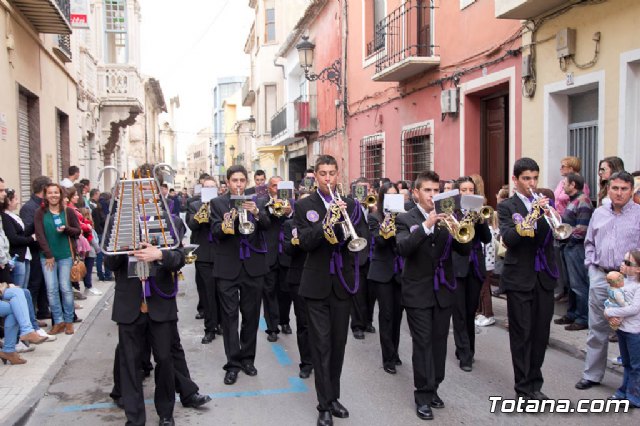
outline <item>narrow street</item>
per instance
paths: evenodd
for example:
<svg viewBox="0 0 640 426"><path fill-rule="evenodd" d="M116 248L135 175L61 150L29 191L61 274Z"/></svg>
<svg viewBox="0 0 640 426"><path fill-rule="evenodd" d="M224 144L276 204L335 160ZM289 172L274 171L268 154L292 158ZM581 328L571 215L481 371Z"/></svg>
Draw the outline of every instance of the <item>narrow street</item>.
<svg viewBox="0 0 640 426"><path fill-rule="evenodd" d="M195 275L193 265L184 269L187 282L183 283L179 297L181 335L192 376L200 387L200 392L209 394L214 400L199 410L186 409L176 402L175 419L177 424L202 425L313 425L316 418L313 376L307 380L298 379L298 354L294 335L281 335L277 343L269 344L263 331L259 333L256 366L260 373L254 378L241 373L235 386L223 385L224 350L221 336L208 345L201 345L202 323L194 319L197 294L194 285L189 284ZM117 336L115 324L110 321L112 298L108 297L97 318L55 379L27 422L28 425L119 425L125 422L124 413L112 404L109 394L112 384L112 360ZM603 415L571 414L491 414L488 397L492 394L512 398L512 373L507 334L504 329L494 326L483 329L477 340L478 351L473 372L467 374L458 368L453 353L453 338L449 338L447 377L439 393L447 407L434 412L437 421L447 424L541 424L561 421L565 424L602 425ZM348 420L335 419L336 425L419 425L424 423L415 416L412 393L411 348L409 333L405 322L403 328L400 353L403 363L394 377L382 371L377 334L367 334L364 342L349 338L342 380L342 401L352 414ZM544 368L546 382L543 390L553 398L606 398L622 380L621 376L608 372L602 386L581 393L572 387L580 375L583 362L557 350L548 349ZM638 424L640 413L606 415L607 424L629 425ZM145 381L148 424L155 424L157 418L152 402L154 385L152 377Z"/></svg>

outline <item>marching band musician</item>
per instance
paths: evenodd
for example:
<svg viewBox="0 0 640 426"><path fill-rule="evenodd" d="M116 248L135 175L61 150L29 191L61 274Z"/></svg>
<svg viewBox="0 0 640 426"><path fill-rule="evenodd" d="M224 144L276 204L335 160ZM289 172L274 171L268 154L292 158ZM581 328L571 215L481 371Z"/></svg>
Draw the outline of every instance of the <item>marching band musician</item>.
<svg viewBox="0 0 640 426"><path fill-rule="evenodd" d="M376 212L369 214L369 229L373 239L371 262L367 276L369 284L373 284L377 292L379 307L379 315L378 319L382 357L384 371L390 374L396 374L396 366L401 364L398 352L402 316L401 293L401 274L404 261L397 253L396 243L395 214L391 213L385 213L383 209L385 194L398 194L397 190L392 183L385 183L379 188Z"/></svg>
<svg viewBox="0 0 640 426"><path fill-rule="evenodd" d="M482 245L491 242L491 233L487 223L482 220L474 224L474 238L469 243L471 247L469 256L463 256L453 253L453 262L457 287L455 294L455 302L452 317L456 350L456 356L459 361L459 365L462 370L468 372L472 371L472 365L475 353L475 315L480 299L480 291L486 275L486 268ZM468 176L462 176L454 184L459 191L461 195L476 195L477 191L474 181Z"/></svg>
<svg viewBox="0 0 640 426"><path fill-rule="evenodd" d="M507 249L501 280L501 286L507 294L507 301L510 345L515 382L514 388L518 397L541 400L548 398L541 391L543 380L541 369L549 339L550 325L554 308L554 290L558 273L553 252L553 234L541 211L549 204L548 198L544 197L534 200L533 192L537 187L539 172L538 164L531 158L521 158L514 163L512 180L515 187L515 194L498 205L500 233Z"/></svg>
<svg viewBox="0 0 640 426"><path fill-rule="evenodd" d="M282 325L282 332L288 335L292 333L289 323L289 314L291 303L286 278L286 271L290 264L291 259L283 250L283 234L282 227L284 222L292 213L291 202L278 199L278 183L282 181L282 177L274 176L269 179L267 187L269 197L267 210L270 220L270 226L265 230L264 235L267 245L266 259L269 271L265 278L265 283L263 293L264 314L267 327L265 331L268 335L268 342L277 342L279 330L278 326ZM276 214L273 205L277 202L284 203L281 215ZM282 292L286 297L281 296Z"/></svg>
<svg viewBox="0 0 640 426"><path fill-rule="evenodd" d="M339 173L336 159L329 155L320 155L315 164L315 178L318 188L308 197L299 201L294 211L294 226L297 230L300 248L307 253L300 283L299 295L305 298L307 304L309 328L309 343L312 361L315 372L315 384L318 401L319 414L317 424L321 426L333 425L333 416L344 418L349 417L349 412L338 400L340 396L340 380L348 332L351 301L349 296L357 291L357 271L354 256L348 249L345 241L339 241L339 226L331 225L339 220L344 221L361 214L352 200L335 196ZM366 226L365 221L361 219L358 228ZM344 218L345 210L350 218Z"/></svg>
<svg viewBox="0 0 640 426"><path fill-rule="evenodd" d="M236 200L232 200L231 195L244 195L247 181L247 170L241 165L235 165L227 168L227 180L230 192L211 201L212 234L217 241L213 274L218 281L218 292L222 315L223 337L227 362L223 367L226 372L223 383L230 385L236 383L239 369L251 377L258 373L254 365L256 349L256 337L259 323L260 305L264 282L264 277L268 271L266 260L266 245L262 233L270 226L270 219L264 208L264 200L253 201L248 198L236 207ZM238 330L239 310L242 314L242 322L239 335ZM252 228L251 232L245 234L239 231L247 232L246 228Z"/></svg>
<svg viewBox="0 0 640 426"><path fill-rule="evenodd" d="M191 242L198 245L195 251L197 258L195 262L196 278L196 284L199 298L204 314L204 336L201 341L202 344L207 344L214 340L216 333L221 334L219 327L220 319L216 281L213 276L215 242L214 241L210 223L210 203L203 203L200 194L188 204L187 225L192 230ZM202 188L216 188L217 184L214 178L206 175L202 182ZM196 319L201 319L199 313Z"/></svg>
<svg viewBox="0 0 640 426"><path fill-rule="evenodd" d="M447 219L445 214L437 214L432 197L439 193L439 175L432 171L419 173L415 183L414 194L418 201L417 206L406 213L399 214L396 219L397 233L396 238L398 253L405 258L405 262L402 277L402 303L406 311L408 323L411 332L413 348L412 358L414 377L416 413L420 419L429 420L434 418L431 408L443 408L445 404L438 394L438 387L444 379L448 332L455 296L455 283L451 258L452 249L462 255L469 255L469 244L462 244L453 239L445 227L437 226L437 221Z"/></svg>
<svg viewBox="0 0 640 426"><path fill-rule="evenodd" d="M306 253L300 247L297 229L294 226L293 219L288 219L283 223L284 243L284 250L291 258L290 265L287 270L286 279L293 302L294 310L296 318L296 335L300 358L299 369L300 367L299 377L305 379L309 377L313 369L309 344L309 339L306 300L299 294L300 284L303 268L306 257ZM309 196L308 192L301 193L299 200Z"/></svg>

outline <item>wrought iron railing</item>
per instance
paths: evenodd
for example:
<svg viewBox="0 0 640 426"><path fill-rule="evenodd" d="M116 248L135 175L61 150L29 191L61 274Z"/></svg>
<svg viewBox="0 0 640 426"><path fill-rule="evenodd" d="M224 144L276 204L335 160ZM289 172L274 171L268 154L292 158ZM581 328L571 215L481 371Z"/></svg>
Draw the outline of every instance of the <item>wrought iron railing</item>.
<svg viewBox="0 0 640 426"><path fill-rule="evenodd" d="M72 57L71 46L71 42L70 35L58 35L58 47L69 59L69 61Z"/></svg>
<svg viewBox="0 0 640 426"><path fill-rule="evenodd" d="M407 0L404 4L385 17L376 28L372 48L376 48L376 42L385 48L378 48L376 59L376 74L410 57L423 57L434 56L434 47L431 37L431 15L433 8L432 0Z"/></svg>
<svg viewBox="0 0 640 426"><path fill-rule="evenodd" d="M287 103L271 118L271 137L273 138L284 132L287 128L287 122L286 118L287 114Z"/></svg>

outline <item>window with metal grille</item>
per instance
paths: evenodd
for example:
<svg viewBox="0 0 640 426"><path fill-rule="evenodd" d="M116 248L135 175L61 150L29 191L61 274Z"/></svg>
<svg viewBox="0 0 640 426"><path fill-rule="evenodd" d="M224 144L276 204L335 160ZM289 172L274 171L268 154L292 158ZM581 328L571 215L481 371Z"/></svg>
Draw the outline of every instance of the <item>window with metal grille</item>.
<svg viewBox="0 0 640 426"><path fill-rule="evenodd" d="M425 126L421 126L413 129L402 131L401 138L401 148L402 180L414 181L419 173L433 169L433 140L432 142L430 127Z"/></svg>
<svg viewBox="0 0 640 426"><path fill-rule="evenodd" d="M597 168L598 164L598 125L597 121L588 121L590 122L575 123L569 124L568 147L567 151L569 156L574 156L580 158L582 163L581 175L583 176L590 189L590 197L594 202L597 198L599 185L598 184Z"/></svg>
<svg viewBox="0 0 640 426"><path fill-rule="evenodd" d="M127 60L127 33L126 10L126 4L125 0L104 0L105 25L106 37L105 62L110 63L126 64Z"/></svg>
<svg viewBox="0 0 640 426"><path fill-rule="evenodd" d="M275 8L269 8L265 10L265 41L266 43L275 41L276 39L275 12Z"/></svg>
<svg viewBox="0 0 640 426"><path fill-rule="evenodd" d="M57 110L56 119L56 155L57 177L59 182L66 176L70 163L69 125L69 117L61 111Z"/></svg>
<svg viewBox="0 0 640 426"><path fill-rule="evenodd" d="M360 144L360 159L361 171L360 176L365 178L372 184L383 177L384 163L384 156L383 147L384 137L381 133L376 135L368 136L361 139Z"/></svg>

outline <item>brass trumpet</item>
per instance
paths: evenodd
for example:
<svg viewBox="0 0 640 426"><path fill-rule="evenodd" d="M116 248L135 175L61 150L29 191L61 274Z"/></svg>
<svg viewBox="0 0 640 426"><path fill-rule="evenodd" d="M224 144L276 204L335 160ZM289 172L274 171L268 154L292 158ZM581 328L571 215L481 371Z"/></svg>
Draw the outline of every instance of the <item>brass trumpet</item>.
<svg viewBox="0 0 640 426"><path fill-rule="evenodd" d="M255 225L250 221L249 222L247 212L244 208L240 207L238 209L238 215L239 223L238 227L240 234L247 235L253 233L255 229ZM240 195L239 192L238 190L238 195Z"/></svg>
<svg viewBox="0 0 640 426"><path fill-rule="evenodd" d="M545 219L549 225L552 231L554 238L558 240L564 240L570 237L575 229L571 225L561 222L560 215L555 208L553 208L550 204L545 207L541 207L544 211L543 215ZM531 189L531 193L534 198L534 203L539 205L540 195L532 191Z"/></svg>
<svg viewBox="0 0 640 426"><path fill-rule="evenodd" d="M193 264L197 259L197 255L193 252L196 250L192 250L186 254L185 257L185 264Z"/></svg>
<svg viewBox="0 0 640 426"><path fill-rule="evenodd" d="M447 217L441 222L455 240L463 244L469 242L474 239L475 234L475 230L468 218L459 221L455 218L454 214L447 214Z"/></svg>
<svg viewBox="0 0 640 426"><path fill-rule="evenodd" d="M285 207L289 206L289 201L285 199L286 200L280 200L272 199L270 202L265 205L265 207L270 207L274 216L279 217L280 217L284 216L285 212Z"/></svg>
<svg viewBox="0 0 640 426"><path fill-rule="evenodd" d="M370 194L365 198L364 203L369 209L373 207L377 204L377 196L374 194Z"/></svg>
<svg viewBox="0 0 640 426"><path fill-rule="evenodd" d="M367 239L358 236L352 223L348 213L346 207L337 207L336 201L342 201L341 192L342 187L339 183L334 194L329 184L329 190L332 200L332 204L331 209L337 209L339 213L334 216L334 223L328 223L325 228L325 236L328 240L337 242L332 227L340 224L345 240L351 238L348 244L348 249L353 252L358 252L367 247ZM342 219L340 222L338 218L339 215Z"/></svg>

